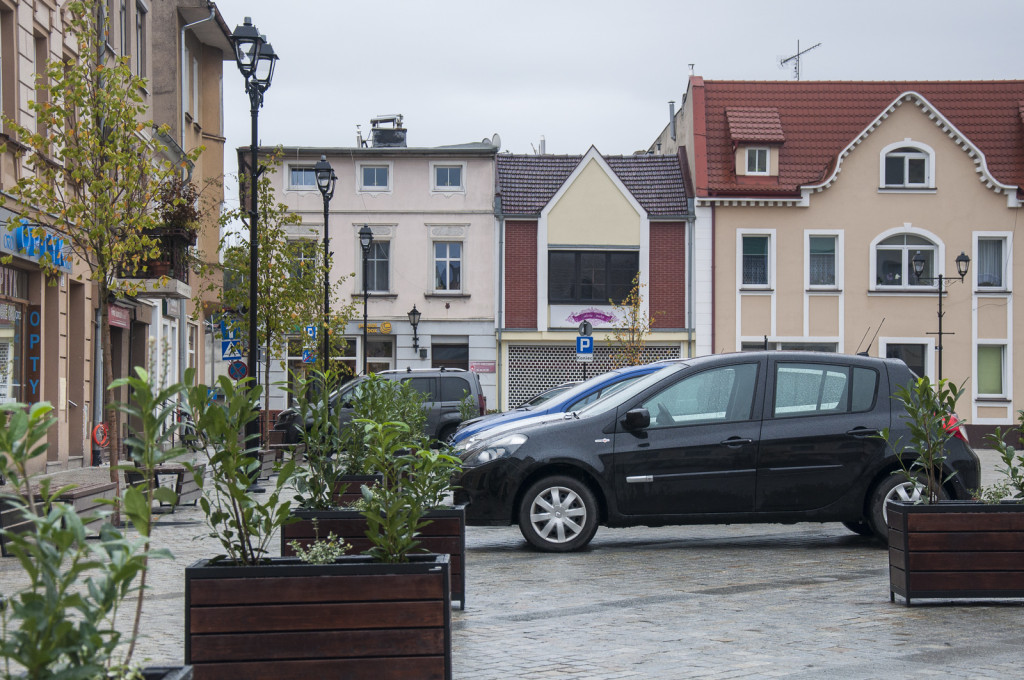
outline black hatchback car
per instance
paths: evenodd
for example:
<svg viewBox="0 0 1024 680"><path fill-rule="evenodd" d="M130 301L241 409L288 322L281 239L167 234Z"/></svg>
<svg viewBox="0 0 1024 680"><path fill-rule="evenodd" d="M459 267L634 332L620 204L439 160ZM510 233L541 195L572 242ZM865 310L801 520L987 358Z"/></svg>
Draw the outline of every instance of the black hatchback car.
<svg viewBox="0 0 1024 680"><path fill-rule="evenodd" d="M671 365L580 411L529 420L459 452L463 464L455 500L467 504L467 522L472 525L518 525L527 541L545 551L572 551L586 546L600 524L616 526L766 522L841 522L857 533L886 537L885 500L912 497L920 490L901 473L896 453L878 436L885 427L907 442L902 404L891 397L896 389L917 379L901 360L809 352L750 352L707 356ZM945 494L961 500L980 485L980 464L958 424L947 448ZM909 464L915 453L907 451L902 454Z"/></svg>

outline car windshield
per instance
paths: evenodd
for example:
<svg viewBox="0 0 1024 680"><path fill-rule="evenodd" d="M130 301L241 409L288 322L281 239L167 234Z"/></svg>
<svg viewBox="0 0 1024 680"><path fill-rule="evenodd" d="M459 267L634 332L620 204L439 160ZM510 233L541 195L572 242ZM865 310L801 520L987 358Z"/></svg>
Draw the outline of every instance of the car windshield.
<svg viewBox="0 0 1024 680"><path fill-rule="evenodd" d="M552 388L523 403L517 408L528 410L547 402L570 389L574 385L564 385Z"/></svg>
<svg viewBox="0 0 1024 680"><path fill-rule="evenodd" d="M593 377L568 389L560 394L556 395L560 403L568 404L572 404L580 397L597 387L608 382L614 371L610 371Z"/></svg>
<svg viewBox="0 0 1024 680"><path fill-rule="evenodd" d="M683 369L687 366L681 363L677 363L658 370L635 380L626 387L605 395L600 399L586 406L577 412L582 416L596 415L616 408L621 403L634 397L672 373Z"/></svg>

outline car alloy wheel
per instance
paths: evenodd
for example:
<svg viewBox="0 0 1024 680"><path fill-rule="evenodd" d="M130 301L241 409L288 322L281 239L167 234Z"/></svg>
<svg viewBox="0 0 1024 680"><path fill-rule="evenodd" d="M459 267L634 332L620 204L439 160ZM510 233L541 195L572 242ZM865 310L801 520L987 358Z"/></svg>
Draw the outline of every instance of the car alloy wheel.
<svg viewBox="0 0 1024 680"><path fill-rule="evenodd" d="M579 549L589 543L597 529L597 504L594 495L586 485L571 477L558 476L541 480L530 487L523 499L520 510L519 525L524 536L532 545L546 551L565 552Z"/></svg>
<svg viewBox="0 0 1024 680"><path fill-rule="evenodd" d="M915 481L908 480L902 473L897 472L877 485L872 495L871 508L871 522L875 535L885 543L888 539L887 511L886 506L889 500L920 503L927 487L927 480L923 474L917 473ZM939 495L940 500L948 499L948 494L941 488Z"/></svg>

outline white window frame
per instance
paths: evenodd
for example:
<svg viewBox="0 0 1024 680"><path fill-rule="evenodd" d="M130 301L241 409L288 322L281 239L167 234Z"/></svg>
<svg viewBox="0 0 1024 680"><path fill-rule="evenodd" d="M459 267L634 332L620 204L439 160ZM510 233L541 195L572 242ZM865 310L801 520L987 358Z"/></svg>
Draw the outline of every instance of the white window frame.
<svg viewBox="0 0 1024 680"><path fill-rule="evenodd" d="M925 230L913 227L909 224L905 224L902 228L887 230L872 240L869 250L869 291L902 293L934 291L937 286L937 282L920 285L907 285L902 282L898 285L877 284L877 255L879 244L891 237L901 235L913 235L928 241L933 245L929 246L914 245L892 246L883 246L887 250L902 250L902 267L901 272L905 274L909 273L914 252L921 250L930 250L934 255L933 260L934 270L931 276L936 277L944 273L945 251L944 243L933 234Z"/></svg>
<svg viewBox="0 0 1024 680"><path fill-rule="evenodd" d="M430 164L430 180L432 189L432 193L450 194L461 193L465 193L466 189L466 163L457 161L432 161ZM460 186L441 186L437 184L437 168L453 168L456 167L460 168Z"/></svg>
<svg viewBox="0 0 1024 680"><path fill-rule="evenodd" d="M738 290L773 290L775 286L776 258L776 234L774 228L765 230L738 230L736 246L736 281ZM764 236L768 238L767 269L766 284L743 284L743 238L751 236Z"/></svg>
<svg viewBox="0 0 1024 680"><path fill-rule="evenodd" d="M136 0L135 7L136 14L135 19L136 55L135 54L136 72L139 77L146 77L146 72L148 55L147 52L148 42L146 34L147 32L147 23L149 8L140 0Z"/></svg>
<svg viewBox="0 0 1024 680"><path fill-rule="evenodd" d="M804 230L804 281L805 289L812 290L840 290L843 286L843 264L844 260L843 239L844 232L840 230ZM810 269L811 256L810 247L810 241L812 237L833 237L835 241L834 262L834 284L811 284Z"/></svg>
<svg viewBox="0 0 1024 680"><path fill-rule="evenodd" d="M288 190L293 191L311 191L318 190L314 171L313 176L314 182L310 185L298 185L292 183L292 170L314 170L314 165L306 163L290 163L286 165L286 175L285 182Z"/></svg>
<svg viewBox="0 0 1024 680"><path fill-rule="evenodd" d="M375 233L373 244L388 243L388 257L387 261L388 283L388 289L381 289L370 287L367 282L367 292L370 294L390 294L393 287L395 251L394 246L394 240L390 238L378 238ZM362 276L363 271L362 266L362 249L357 236L355 245L359 262L359 270ZM367 261L367 270L369 270L371 260L369 255ZM373 251L373 246L371 245L371 256ZM358 291L362 292L362 285Z"/></svg>
<svg viewBox="0 0 1024 680"><path fill-rule="evenodd" d="M980 372L979 361L979 354L978 350L982 347L996 347L1001 349L1001 392L995 393L981 392L977 380L974 381L975 393L975 397L981 399L1003 399L1007 398L1010 378L1007 370L1008 358L1007 343L1004 341L978 340L974 353L974 368L973 375L978 376Z"/></svg>
<svg viewBox="0 0 1024 680"><path fill-rule="evenodd" d="M430 273L432 281L431 288L434 294L439 295L457 295L462 294L465 289L465 274L466 252L466 245L464 239L452 238L437 238L430 241L430 258L431 268ZM440 243L459 243L461 255L458 260L460 267L460 285L458 289L442 289L436 287L436 270L438 259L436 255L436 245ZM443 260L449 263L455 260L448 257Z"/></svg>
<svg viewBox="0 0 1024 680"><path fill-rule="evenodd" d="M922 190L935 190L935 153L933 148L926 144L908 138L885 146L881 151L879 158L879 190L889 192L918 192ZM926 163L924 182L912 184L890 185L886 184L885 177L886 158L897 150L906 147L915 149L919 157L924 158ZM905 168L904 178L905 182L908 176Z"/></svg>
<svg viewBox="0 0 1024 680"><path fill-rule="evenodd" d="M361 162L357 164L357 185L359 193L369 193L374 194L391 193L393 189L393 161L380 161L368 162ZM388 177L387 185L385 187L371 186L367 186L363 184L363 168L372 167L377 168L386 166Z"/></svg>
<svg viewBox="0 0 1024 680"><path fill-rule="evenodd" d="M1012 290L1012 246L1013 236L1012 232L984 231L974 232L974 251L972 255L972 266L971 266L974 290L979 293L1004 292ZM980 244L981 240L1001 240L1003 245L1002 286L981 286L979 279L981 273Z"/></svg>
<svg viewBox="0 0 1024 680"><path fill-rule="evenodd" d="M745 161L745 174L755 176L766 176L771 174L771 152L770 147L754 146L746 148L744 155ZM762 152L764 153L765 167L763 171L757 169L757 162ZM750 166L753 159L754 166Z"/></svg>

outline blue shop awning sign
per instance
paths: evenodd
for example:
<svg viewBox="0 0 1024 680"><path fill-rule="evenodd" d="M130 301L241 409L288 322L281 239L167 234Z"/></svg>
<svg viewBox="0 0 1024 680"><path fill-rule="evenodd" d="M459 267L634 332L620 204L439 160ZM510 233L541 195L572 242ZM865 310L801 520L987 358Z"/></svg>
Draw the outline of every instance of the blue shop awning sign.
<svg viewBox="0 0 1024 680"><path fill-rule="evenodd" d="M71 249L69 243L62 237L41 225L31 223L24 219L19 219L13 212L3 208L0 212L0 220L4 220L0 229L0 252L37 263L45 258L55 267L64 272L70 274L72 269Z"/></svg>

